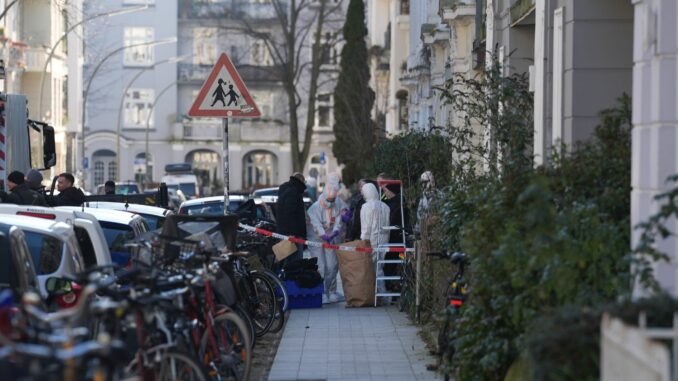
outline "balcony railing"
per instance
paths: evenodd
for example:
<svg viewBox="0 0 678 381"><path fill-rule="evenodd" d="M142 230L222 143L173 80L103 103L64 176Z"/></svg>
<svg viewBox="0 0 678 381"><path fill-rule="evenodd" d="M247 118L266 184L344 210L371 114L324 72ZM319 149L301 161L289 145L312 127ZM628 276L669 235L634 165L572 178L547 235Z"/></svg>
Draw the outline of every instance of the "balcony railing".
<svg viewBox="0 0 678 381"><path fill-rule="evenodd" d="M258 2L251 0L222 0L210 1L180 0L178 10L180 19L192 19L223 18L240 19L245 17L251 19L270 19L276 17L275 10L271 2Z"/></svg>
<svg viewBox="0 0 678 381"><path fill-rule="evenodd" d="M534 10L535 6L535 0L516 0L514 4L510 7L510 23L513 24L521 20L527 15Z"/></svg>
<svg viewBox="0 0 678 381"><path fill-rule="evenodd" d="M219 122L196 122L194 121L183 124L183 139L188 140L221 140L223 136L223 131Z"/></svg>

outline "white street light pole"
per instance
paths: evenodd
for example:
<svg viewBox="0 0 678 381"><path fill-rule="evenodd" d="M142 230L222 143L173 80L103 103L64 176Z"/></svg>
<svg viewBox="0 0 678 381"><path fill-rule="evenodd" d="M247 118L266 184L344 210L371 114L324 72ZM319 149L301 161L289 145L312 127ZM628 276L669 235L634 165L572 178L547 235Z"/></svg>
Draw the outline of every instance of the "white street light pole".
<svg viewBox="0 0 678 381"><path fill-rule="evenodd" d="M121 151L120 147L121 135L121 116L125 98L127 93L135 81L144 73L152 69L159 65L166 63L177 63L191 56L177 56L155 63L152 65L139 70L139 71L128 83L123 91L117 115L116 128L116 181L122 181L120 174L120 163ZM149 112L149 118L151 113Z"/></svg>
<svg viewBox="0 0 678 381"><path fill-rule="evenodd" d="M52 59L57 48L60 44L74 30L81 25L97 18L104 17L108 17L131 13L147 9L149 5L139 6L126 8L105 12L95 14L88 18L84 19L73 25L62 34L52 47L45 62L41 73L40 90L38 101L38 120L42 120L43 114L42 102L43 98L46 73L47 68Z"/></svg>
<svg viewBox="0 0 678 381"><path fill-rule="evenodd" d="M158 93L149 109L146 121L145 142L145 188L150 183L152 179L152 175L149 170L149 141L150 119L153 111L157 103L161 96L165 94L169 89L176 85L178 81L175 80L164 88Z"/></svg>
<svg viewBox="0 0 678 381"><path fill-rule="evenodd" d="M86 171L84 167L85 152L86 108L87 97L93 80L105 61L116 54L123 51L128 48L143 46L153 46L163 44L174 43L178 40L174 37L170 38L152 41L134 44L123 46L112 51L106 55L103 59L98 62L89 78L83 94L82 107L82 115L80 150L81 155L80 162L83 168L81 187L85 189L86 175Z"/></svg>

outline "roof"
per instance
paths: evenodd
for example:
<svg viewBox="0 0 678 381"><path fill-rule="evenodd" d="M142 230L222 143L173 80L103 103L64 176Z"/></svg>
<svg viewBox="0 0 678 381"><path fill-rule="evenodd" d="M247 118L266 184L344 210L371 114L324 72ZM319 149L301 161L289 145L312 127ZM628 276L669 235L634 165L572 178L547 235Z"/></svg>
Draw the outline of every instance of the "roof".
<svg viewBox="0 0 678 381"><path fill-rule="evenodd" d="M0 215L0 223L16 226L22 230L27 231L31 231L43 233L60 238L62 240L68 232L72 231L72 226L62 222L56 222L52 220L32 217L11 215L3 214L5 215Z"/></svg>
<svg viewBox="0 0 678 381"><path fill-rule="evenodd" d="M185 201L181 205L181 207L197 205L209 203L223 202L224 196L215 196L199 198ZM229 201L243 201L247 199L244 195L229 195Z"/></svg>
<svg viewBox="0 0 678 381"><path fill-rule="evenodd" d="M164 217L171 213L171 210L159 207L139 204L113 202L99 201L91 201L87 203L89 208L104 210L113 210L122 211L139 214L145 214L160 217Z"/></svg>
<svg viewBox="0 0 678 381"><path fill-rule="evenodd" d="M127 212L114 210L104 209L100 209L88 207L66 206L56 207L55 209L69 210L74 211L83 211L92 215L98 220L100 221L118 223L128 225L136 218L140 219L143 218L133 213Z"/></svg>

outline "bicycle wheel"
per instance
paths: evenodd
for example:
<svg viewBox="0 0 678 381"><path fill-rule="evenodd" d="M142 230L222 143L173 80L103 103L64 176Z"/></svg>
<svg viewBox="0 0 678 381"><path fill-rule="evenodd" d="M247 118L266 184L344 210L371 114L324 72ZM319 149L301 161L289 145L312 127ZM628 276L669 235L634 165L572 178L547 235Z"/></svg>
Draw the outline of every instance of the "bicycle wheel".
<svg viewBox="0 0 678 381"><path fill-rule="evenodd" d="M275 293L273 287L264 275L257 273L251 273L248 277L251 285L250 294L245 297L248 299L248 311L253 321L257 337L261 337L268 332L275 318L275 306L276 302Z"/></svg>
<svg viewBox="0 0 678 381"><path fill-rule="evenodd" d="M276 297L278 302L282 304L282 312L286 312L288 310L289 302L289 297L284 283L273 271L266 269L258 270L261 274L265 275L270 282L274 289Z"/></svg>
<svg viewBox="0 0 678 381"><path fill-rule="evenodd" d="M231 312L227 312L214 317L214 332L217 345L218 353L214 353L209 342L210 331L206 331L203 335L201 342L199 355L205 365L208 367L211 378L221 380L225 379L240 380L248 380L251 368L251 344L247 328L245 322L235 313Z"/></svg>
<svg viewBox="0 0 678 381"><path fill-rule="evenodd" d="M282 304L277 302L276 307L276 311L274 321L270 328L268 332L271 333L276 333L280 331L284 326L285 320L285 313L282 308Z"/></svg>
<svg viewBox="0 0 678 381"><path fill-rule="evenodd" d="M254 324L249 314L243 306L237 303L232 309L243 321L247 327L252 347L249 349L253 349L254 345L256 345L256 332Z"/></svg>
<svg viewBox="0 0 678 381"><path fill-rule="evenodd" d="M155 365L154 370L155 375L154 379L159 380L171 380L194 381L207 381L208 378L201 365L188 355L174 351L168 351L163 354L161 360Z"/></svg>

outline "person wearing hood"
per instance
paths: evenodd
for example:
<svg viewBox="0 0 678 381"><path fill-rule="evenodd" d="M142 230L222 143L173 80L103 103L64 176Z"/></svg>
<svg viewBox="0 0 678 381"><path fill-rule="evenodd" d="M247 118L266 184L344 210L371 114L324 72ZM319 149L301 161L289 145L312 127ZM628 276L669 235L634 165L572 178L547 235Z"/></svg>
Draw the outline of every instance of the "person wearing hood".
<svg viewBox="0 0 678 381"><path fill-rule="evenodd" d="M42 183L44 179L42 174L38 171L32 168L26 175L25 182L29 188L42 194L44 194L45 187Z"/></svg>
<svg viewBox="0 0 678 381"><path fill-rule="evenodd" d="M423 188L422 196L419 202L417 210L417 220L413 230L417 234L421 234L421 230L427 216L429 207L434 200L440 196L440 192L436 188L434 176L430 171L425 171L420 178L420 182Z"/></svg>
<svg viewBox="0 0 678 381"><path fill-rule="evenodd" d="M311 227L309 234L309 240L314 241L321 241L332 244L337 244L340 240L340 235L343 224L341 216L343 209L342 205L337 201L338 188L328 183L319 198L308 210L308 214ZM336 254L334 250L318 247L309 247L312 256L318 258L318 269L324 281L324 286L323 303L333 303L339 301L340 297L336 290L337 286L336 280L338 272L338 266Z"/></svg>
<svg viewBox="0 0 678 381"><path fill-rule="evenodd" d="M304 239L307 237L305 206L303 200L303 194L306 188L304 175L298 172L293 174L288 182L282 184L279 188L277 204L276 223L278 233ZM297 244L297 252L284 260L289 263L303 258L303 244Z"/></svg>
<svg viewBox="0 0 678 381"><path fill-rule="evenodd" d="M360 210L360 227L361 231L360 236L360 240L369 240L371 248L377 248L382 244L388 243L389 239L389 231L381 228L389 225L390 213L390 209L386 204L379 200L379 194L375 185L371 183L365 183L361 188L361 192L365 201ZM385 255L379 252L372 252L372 258L376 266L376 261ZM385 292L385 287L384 282L379 282L377 292ZM383 276L383 268L378 269L377 277Z"/></svg>

